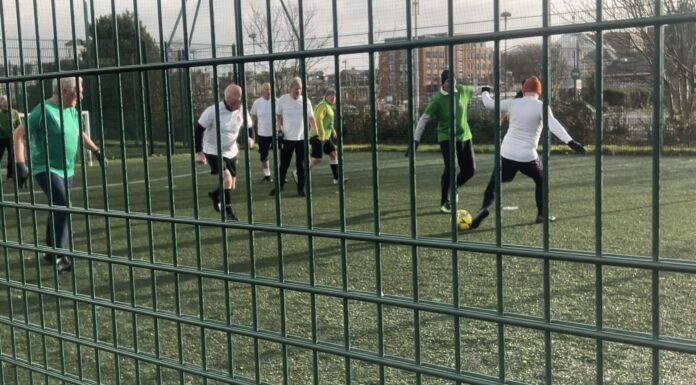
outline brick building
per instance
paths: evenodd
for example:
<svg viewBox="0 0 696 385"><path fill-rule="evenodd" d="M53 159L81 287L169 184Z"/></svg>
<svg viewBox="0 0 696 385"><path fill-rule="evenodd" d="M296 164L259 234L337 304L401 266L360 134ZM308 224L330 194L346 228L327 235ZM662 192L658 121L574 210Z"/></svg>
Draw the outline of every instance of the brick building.
<svg viewBox="0 0 696 385"><path fill-rule="evenodd" d="M405 103L408 99L408 72L407 51L403 50L379 52L378 96L396 104ZM490 83L493 69L493 49L482 43L462 44L454 46L454 58L453 67L457 81L469 84L476 82L486 84ZM440 72L449 66L449 48L445 46L435 46L419 48L413 51L414 72L417 76L417 81L414 85L418 90L420 102L427 102L440 85ZM444 34L422 35L419 39L446 37ZM405 41L404 37L385 40L388 42Z"/></svg>

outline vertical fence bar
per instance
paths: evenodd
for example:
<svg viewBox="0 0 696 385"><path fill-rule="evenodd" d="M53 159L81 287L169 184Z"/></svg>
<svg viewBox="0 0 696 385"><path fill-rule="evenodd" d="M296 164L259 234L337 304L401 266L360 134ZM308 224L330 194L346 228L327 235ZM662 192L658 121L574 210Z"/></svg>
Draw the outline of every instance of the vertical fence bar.
<svg viewBox="0 0 696 385"><path fill-rule="evenodd" d="M195 123L196 119L192 105L192 86L190 76L186 76L186 87L187 93L186 97L188 110L187 121L184 122L184 129L188 132L190 147L189 152L191 173L192 187L193 209L195 218L200 218L200 213L198 187L198 177L196 167ZM203 280L201 276L197 276L198 307L199 319L204 322L205 320L205 299L203 293ZM201 230L199 224L194 227L194 234L196 246L196 267L200 272L203 268L201 246ZM206 328L200 327L201 361L203 370L208 370L207 351L207 342L205 336ZM212 39L211 44L211 57L216 58L216 46L214 42L215 34L215 26L214 19L209 18ZM197 17L200 5L200 0L197 5L194 23ZM213 7L210 3L210 13L213 14ZM204 384L208 384L207 378L204 378ZM191 39L193 35L193 31L191 31ZM187 67L187 75L190 74ZM225 290L226 296L229 290ZM190 129L186 130L187 125Z"/></svg>
<svg viewBox="0 0 696 385"><path fill-rule="evenodd" d="M595 47L595 79L595 255L599 257L603 256L603 233L602 229L603 207L603 156L603 107L604 103L603 96L604 89L603 78L603 60L604 56L603 31L598 29L596 33ZM604 315L603 286L603 266L598 263L595 267L595 324L597 331L602 331ZM596 384L600 385L604 383L604 345L602 339L596 339ZM596 21L600 23L603 19L603 0L596 0Z"/></svg>
<svg viewBox="0 0 696 385"><path fill-rule="evenodd" d="M373 216L374 234L379 235L381 231L380 214L379 185L378 133L376 117L375 78L374 74L375 68L374 57L374 53L370 51L368 63L369 73L368 77L369 87L368 85L371 130L370 134L372 146L371 146L373 203ZM376 292L379 297L384 296L383 287L383 276L381 250L381 244L375 241L375 259L376 271L375 278ZM383 358L385 354L384 337L384 317L382 304L377 304L378 355ZM373 0L368 0L367 4L368 10L368 45L374 45L374 31ZM384 365L379 364L379 378L380 384L385 384L385 376Z"/></svg>
<svg viewBox="0 0 696 385"><path fill-rule="evenodd" d="M73 66L76 71L80 69L78 58L76 42L75 16L74 1L70 0L71 35L72 39ZM83 183L83 197L87 195L87 184L84 146L83 141L79 139L78 145L81 162L81 171ZM75 315L74 324L76 338L81 339L80 326L80 315L77 301L72 301L73 307L73 311ZM82 356L82 345L77 344L77 353L78 357L77 364L77 372L78 378L83 379ZM78 97L78 108L77 112L79 117L80 127L80 133L84 133L84 125L82 112L83 108L81 97ZM77 288L78 284L75 271L71 272L72 292L73 296L77 296ZM89 221L87 220L86 226L87 234L88 249L91 249L91 238ZM85 207L89 207L88 203L88 199L84 199ZM71 244L71 251L74 251L74 238ZM79 78L76 78L76 83L80 88ZM86 215L84 219L88 219Z"/></svg>
<svg viewBox="0 0 696 385"><path fill-rule="evenodd" d="M7 54L7 44L5 26L4 3L0 3L0 37L2 45L3 63L3 77L9 78ZM7 229L7 225L5 213L4 185L0 179L0 217L2 225L2 242L8 242ZM12 101L10 97L10 82L4 83L7 96L8 107L7 105L8 112L7 123L10 128L10 146L13 146L12 136L13 126L13 108ZM3 255L5 259L5 275L7 282L11 281L10 266L8 248L3 249ZM8 298L9 317L10 321L14 319L12 302L11 289L9 286L5 286ZM21 264L21 283L26 286L25 268L23 259L20 252ZM4 383L5 379L4 363L0 361L0 382ZM10 327L10 333L12 337L10 346L14 347L16 344L14 338L14 327ZM8 164L10 164L13 152L11 149L8 153ZM25 305L25 322L27 322L28 309ZM25 291L22 296L26 298ZM2 341L0 338L0 346L2 346ZM28 360L31 362L31 355Z"/></svg>
<svg viewBox="0 0 696 385"><path fill-rule="evenodd" d="M58 90L59 112L59 121L61 129L61 152L63 164L63 185L66 195L65 209L71 208L71 191L72 184L69 178L73 178L68 173L68 164L66 143L65 136L65 127L66 121L64 100L62 96L63 87L61 78L56 79L59 86ZM51 0L51 9L53 36L53 46L55 65L55 72L61 73L61 64L58 49L58 41L56 7L55 0ZM63 333L63 319L61 309L61 297L55 296L57 328L59 333ZM64 340L59 338L58 341L60 353L60 374L66 375L65 362L65 351ZM67 212L68 230L69 234L72 234L72 216ZM80 90L81 85L76 78L75 90L79 101L81 93ZM48 142L48 120L46 120L46 141L47 157L49 157L48 150L50 144ZM73 238L71 235L67 246L69 251L74 251L74 245ZM52 227L54 248L58 242L56 229ZM50 162L46 162L47 176L51 176ZM60 292L60 281L56 278L55 285L55 290ZM53 198L51 193L49 200L52 204ZM47 184L52 184L47 177ZM61 253L66 251L61 248ZM81 143L81 136L78 142Z"/></svg>
<svg viewBox="0 0 696 385"><path fill-rule="evenodd" d="M120 143L121 165L121 173L123 182L124 208L125 213L129 211L129 207L126 159L125 142L123 104L122 73L116 73L118 108L118 124L121 134L119 138ZM116 11L116 7L115 0L111 0L112 33L116 63L116 66L121 67L119 36L118 15ZM114 348L118 348L119 334L118 324L116 320L116 313L114 307L111 310L112 334ZM114 265L109 263L109 273L111 288L111 302L116 304L116 289L115 282ZM121 383L120 378L120 357L116 352L115 357L115 376L117 385ZM130 220L126 218L127 245L128 251L132 250L131 241ZM113 257L113 250L110 250L109 255Z"/></svg>
<svg viewBox="0 0 696 385"><path fill-rule="evenodd" d="M147 148L148 138L149 140L148 129L149 125L146 116L146 98L148 94L146 90L147 80L144 71L138 71L138 83L140 94L142 116L140 117L142 130L142 155L143 167L146 210L151 213L150 185L149 180L149 162ZM140 24L140 20L138 4L138 0L133 0L134 18L134 25L137 45L136 56L137 64L142 65L145 61L147 54L147 47L143 47ZM138 317L135 313L132 313L133 341L133 347L136 352L140 352ZM133 279L133 271L130 267L129 272L131 296L131 303L133 307L137 306L135 294L136 290L136 286ZM141 385L141 369L140 360L135 360L136 384ZM152 245L152 227L150 221L147 221L149 244ZM194 200L194 211L198 210L197 200ZM128 258L133 259L132 251Z"/></svg>
<svg viewBox="0 0 696 385"><path fill-rule="evenodd" d="M306 171L305 177L307 228L312 230L314 226L313 221L311 161L311 156L305 144L305 153L304 162ZM308 86L306 68L306 58L300 58L300 72L303 83L302 93L303 103L304 138L307 143L309 137L317 135L315 131L312 131L310 136L307 106L310 102L307 95L307 88ZM316 287L316 257L314 236L308 236L309 276L309 286ZM314 344L318 344L317 321L317 311L316 294L310 293L311 340ZM305 51L305 31L304 4L303 0L298 0L298 12L299 36L298 47L300 52ZM314 385L319 385L319 359L318 350L312 349L312 377ZM315 120L315 126L318 124Z"/></svg>
<svg viewBox="0 0 696 385"><path fill-rule="evenodd" d="M336 118L335 127L338 139L337 145L339 180L339 228L342 233L346 233L346 217L345 192L342 186L344 182L344 171L343 160L344 162L342 107L342 99L340 69L340 55L334 55L334 86L336 93ZM343 292L349 291L349 275L347 243L345 238L340 238L341 267L341 279ZM342 297L343 332L344 336L343 341L345 349L350 349L350 302L346 297ZM338 49L339 45L338 12L338 7L337 0L332 0L332 33L333 47ZM352 384L351 367L351 359L348 357L344 357L345 384Z"/></svg>
<svg viewBox="0 0 696 385"><path fill-rule="evenodd" d="M95 68L100 69L98 35L97 31L94 0L90 0L90 17L92 28L92 44L95 55L94 60ZM104 127L102 106L101 81L101 76L97 74L96 79L97 90L92 92L94 96L96 93L96 111L99 121L102 143L104 143ZM90 288L90 299L95 300L97 296L96 291L94 268L94 262L90 259L88 263ZM93 342L99 342L99 333L97 317L96 306L92 304L91 309L92 329ZM104 209L107 213L109 210L109 196L107 186L106 172L102 168L102 193ZM111 256L111 237L110 216L105 216L105 225L107 245L107 253ZM97 369L96 378L98 384L102 381L101 364L101 358L98 349L94 349L95 359L95 365Z"/></svg>
<svg viewBox="0 0 696 385"><path fill-rule="evenodd" d="M7 40L5 26L5 20L4 3L0 3L0 16L1 32L3 47L3 54L4 74L6 78L9 77L7 49ZM17 360L17 348L15 328L10 327L11 355L13 360ZM7 285L8 314L10 321L14 321L14 305L12 299L12 289ZM20 249L19 256L21 263L21 281L24 286L27 282L24 254ZM11 128L12 124L12 101L9 90L11 83L5 83L8 97L8 119ZM17 220L18 242L23 244L23 237L21 221L20 210L15 210ZM26 293L23 290L22 295L24 302L24 321L25 325L29 325L28 301ZM7 250L5 250L5 275L8 282L11 280L10 265ZM31 365L33 362L33 356L30 341L30 334L27 330L25 333L28 349L28 360ZM21 33L21 28L18 28L20 58L20 62L23 62ZM16 178L14 179L14 202L18 202L18 190ZM0 363L0 381L5 381L4 363ZM7 241L6 226L3 226L3 241ZM15 379L19 378L18 377L17 365L13 365ZM30 372L30 378L31 384L34 384L34 379L33 372ZM2 214L3 224L5 224L5 215L3 206ZM8 152L8 162L10 162L9 158L14 151ZM13 146L12 134L9 145ZM26 108L25 102L25 117L27 117ZM32 214L35 219L35 213L32 209ZM16 11L19 16L19 6ZM25 68L22 64L22 72ZM20 19L18 15L18 26ZM4 202L4 193L2 199Z"/></svg>
<svg viewBox="0 0 696 385"><path fill-rule="evenodd" d="M542 89L543 101L542 99L543 111L542 115L543 123L542 137L543 147L543 210L543 250L548 252L550 243L549 214L549 171L550 139L548 121L551 96L549 93L551 89L550 85L551 79L550 66L549 62L550 56L550 51L549 36L544 34L542 46ZM550 282L550 262L548 258L544 258L542 263L543 265L543 307L544 319L546 323L551 323L551 302L550 295L551 291ZM546 330L544 334L545 376L545 384L551 385L553 379L552 364L552 336L550 331ZM550 26L550 4L549 0L542 0L542 23L544 30Z"/></svg>
<svg viewBox="0 0 696 385"><path fill-rule="evenodd" d="M37 52L37 66L40 74L43 72L43 68L42 57L40 47L40 38L38 22L38 10L37 1L34 0L33 3L35 35ZM46 118L45 96L44 85L43 81L39 81L40 92L41 96L40 109L42 117ZM46 340L46 335L42 333L42 343L43 361L46 369L49 367L48 351ZM45 312L43 296L39 296L40 300L40 326L42 330L46 328ZM48 145L47 134L44 130L43 141L44 139L45 164L49 164L48 157ZM39 263L37 263L37 278L39 287L44 286ZM52 221L53 218L52 203L49 198L48 203L49 208L48 220ZM53 281L57 284L58 278L57 269L53 269ZM51 183L48 183L48 197L52 195ZM48 376L44 375L45 382L48 382ZM55 240L55 231L52 231L52 236ZM35 239L35 246L38 246L38 239ZM30 186L33 192L33 186ZM20 23L18 18L18 24ZM31 130L27 130L29 133ZM27 151L29 154L31 151Z"/></svg>
<svg viewBox="0 0 696 385"><path fill-rule="evenodd" d="M274 175L275 193L276 227L282 226L282 200L280 192L279 194L281 183L279 169L279 151L274 147L273 155L274 159ZM271 85L272 94L271 101L273 142L275 146L280 146L277 129L276 101L275 70L274 62L272 59L269 63L269 78ZM281 232L277 232L278 274L278 282L285 282L285 277L283 243L283 237ZM286 298L284 288L279 288L280 305L280 332L282 336L287 336L286 307ZM266 0L267 35L268 45L268 54L273 53L273 32L271 23L272 17L272 13L271 0ZM283 378L287 381L287 348L285 344L281 344Z"/></svg>
<svg viewBox="0 0 696 385"><path fill-rule="evenodd" d="M160 72L163 80L162 90L165 101L165 107L163 108L165 116L166 142L166 163L168 167L167 174L167 178L169 189L169 194L168 199L170 216L174 215L173 189L172 188L173 182L171 173L172 135L171 100L170 95L169 74L168 70L164 69ZM160 61L164 63L168 61L168 48L165 44L163 26L162 0L157 0L160 53ZM155 271L151 269L151 276L153 309L158 310L159 304L156 287L157 287L157 277ZM161 339L159 333L160 320L156 317L155 322L155 357L161 359ZM158 383L162 381L162 369L161 365L157 365L157 379ZM174 243L176 240L176 225L171 223L171 233ZM150 263L155 262L154 257Z"/></svg>
<svg viewBox="0 0 696 385"><path fill-rule="evenodd" d="M462 95L456 96L458 92L457 75L455 67L456 60L454 46L450 43L447 47L449 60L448 59L449 81L449 139L448 143L449 149L449 167L450 171L449 175L450 181L450 203L451 211L450 215L451 223L451 239L454 244L458 239L458 229L457 212L458 208L457 179L457 164L456 160L459 155L457 151L457 119L459 104L459 98L465 97ZM461 306L460 295L459 268L458 251L454 248L451 252L452 278L452 297L453 305L456 309ZM454 346L454 364L457 375L461 373L461 326L459 317L453 316ZM448 0L448 31L447 36L454 37L454 11L453 0ZM462 109L462 119L466 120L467 116ZM466 109L467 105L462 108Z"/></svg>
<svg viewBox="0 0 696 385"><path fill-rule="evenodd" d="M186 0L181 0L182 29L184 49L183 47L183 57L178 55L177 60L189 61L189 56L188 21L186 4ZM181 317L183 313L181 302L181 275L176 271L174 280L175 302L175 307L176 315ZM183 330L181 321L176 321L177 337L177 343L179 362L182 366L185 363L183 342L184 340ZM186 84L189 77L189 67L179 68L179 75L183 74L184 82L180 83L180 103L183 114L183 104L184 94L189 92ZM169 187L172 204L172 216L175 216L174 198L175 199L173 174L172 170L173 158L171 154L168 159L168 172L170 176L170 182ZM174 225L173 234L173 265L178 267L179 263L177 237L177 230ZM219 178L222 178L223 163L222 156L218 156L218 162ZM179 382L183 385L185 381L184 371L179 370ZM219 133L220 129L219 120L219 110L217 116L218 122L217 126L218 138L218 150L220 146ZM176 144L172 137L172 150ZM226 236L222 239L226 244ZM217 154L223 154L219 150ZM223 205L225 204L223 196Z"/></svg>
<svg viewBox="0 0 696 385"><path fill-rule="evenodd" d="M497 248L502 246L502 222L501 213L502 189L501 184L502 178L500 150L501 152L501 117L500 98L501 94L500 83L500 38L494 40L493 71L493 83L496 90L494 97L495 104L494 113L494 144L495 148L494 157L494 170L492 178L495 178L495 209L496 215L495 219L496 243ZM504 261L502 253L496 253L496 315L503 316L505 307L504 300ZM502 322L497 322L497 335L498 349L497 353L498 375L498 379L501 383L506 381L505 340L505 324ZM494 31L497 35L500 31L500 0L494 0L493 4L494 18Z"/></svg>
<svg viewBox="0 0 696 385"><path fill-rule="evenodd" d="M410 237L415 240L418 234L416 179L416 155L414 139L414 126L418 103L413 97L408 97L408 119L407 124L408 130L409 148L413 149L409 155L409 183ZM412 282L413 290L413 301L417 303L420 302L419 276L419 258L417 246L411 246L411 253ZM420 311L416 309L413 313L414 337L414 360L416 365L420 365L422 361L421 352ZM407 54L406 63L408 63L407 76L407 87L408 95L414 95L414 73L412 64L414 59L414 48L408 48L406 52ZM406 4L406 22L407 40L412 41L414 37L412 31L412 11L411 0L405 0ZM422 375L416 372L416 385L422 384ZM418 49L416 49L416 57L418 54ZM418 87L418 80L417 83L415 87Z"/></svg>
<svg viewBox="0 0 696 385"><path fill-rule="evenodd" d="M664 65L664 24L657 24L653 26L654 32L654 43L653 48L654 52L653 107L652 142L652 253L652 260L658 263L660 259L660 173L661 164L663 123L663 87ZM660 337L660 273L658 269L652 269L652 338L657 341ZM652 385L660 385L660 352L659 348L652 348ZM662 16L662 0L655 0L654 12L657 17Z"/></svg>

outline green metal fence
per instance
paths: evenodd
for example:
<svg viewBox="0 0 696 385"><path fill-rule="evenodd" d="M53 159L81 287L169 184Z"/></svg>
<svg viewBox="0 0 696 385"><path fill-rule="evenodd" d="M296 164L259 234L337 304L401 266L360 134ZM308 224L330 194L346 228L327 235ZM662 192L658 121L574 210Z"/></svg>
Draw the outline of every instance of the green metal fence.
<svg viewBox="0 0 696 385"><path fill-rule="evenodd" d="M112 0L105 14L95 12L95 2L54 1L43 3L0 3L4 63L0 82L9 95L10 108L20 106L25 115L49 96L48 86L54 78L83 76L86 100L77 107L89 111L94 139L110 159L108 167L87 167L84 151L78 152L74 186L67 206L50 205L34 180L23 191L14 179L1 179L0 382L21 384L80 383L148 384L353 383L551 384L606 383L688 384L695 377L696 336L691 295L696 271L690 217L694 179L692 159L662 156L665 26L692 26L696 21L694 6L646 2L644 18L605 18L605 8L617 6L597 0L592 23L551 24L551 1L542 1L541 24L510 30L501 28L502 3L493 1L487 32L454 33L459 13L477 5L452 0L431 2L447 19L447 34L424 39L413 35L414 4L410 1L391 1L405 21L405 39L378 41L374 30L376 1L362 1L367 21L366 43L341 45L341 2L265 1L266 36L274 35L274 7L282 6L295 27L296 50L276 52L271 38L260 54L245 27L246 2L236 0L219 6L234 9L224 19L234 25L235 56L217 54L216 1L207 2L208 16L181 0L178 24L182 27L183 47L172 55L167 37L165 6L161 1L134 1L125 6ZM375 58L386 51L402 51L412 65L417 48L446 46L451 58L458 44L491 43L495 52L491 84L501 84L501 43L508 39L542 38L542 79L550 79L550 38L558 34L594 32L596 47L594 80L595 102L593 156L554 155L548 130L543 131L544 212L558 211L567 218L537 227L528 223L529 213L504 204L531 201L529 194L497 184L494 220L481 230L458 232L456 218L458 205L473 212L491 169L499 169L502 118L497 93L493 122L493 154L479 154L477 177L463 188L467 194L448 216L433 213L441 156L419 151L404 157L417 116L413 65L406 67L409 100L401 147L381 146ZM297 59L297 75L304 78L303 100L309 100L306 60L328 58L337 95L339 186L323 186L328 174L317 166L308 173L306 198L266 193L279 187L278 152L272 152L273 186L261 184L256 152L246 146L241 152L233 201L242 221L230 221L211 210L204 189L223 183L195 164L194 127L201 106L192 105L194 89L210 88L211 104L220 102L221 81L248 84L247 73L255 64L267 65L271 87L282 95L288 77L273 64ZM603 33L612 30L648 30L654 37L651 144L637 157L608 156L603 140ZM366 55L369 135L354 153L344 145L344 80L339 74L345 56ZM322 21L331 25L330 47L306 47L305 7L328 6ZM36 73L30 73L21 53L16 73L8 63L8 31L16 32L20 52L26 25L34 25ZM71 244L67 250L44 245L44 215L70 214ZM191 57L192 30L199 17L209 20L210 58ZM127 36L118 35L129 22L141 26L143 5L156 10L157 39L130 25ZM73 258L74 270L62 273L42 262L44 253ZM47 65L41 42L49 19L53 26L53 61ZM69 23L72 60L60 58L57 41ZM110 54L95 34L101 24L110 31ZM78 45L77 24L83 16L87 39ZM554 105L548 80L544 81L543 104ZM199 69L213 74L201 85L193 74ZM118 137L104 137L106 125L118 128ZM136 47L124 62L120 46ZM126 22L120 20L120 7L130 9ZM115 114L103 112L112 104L123 107ZM251 103L247 85L243 105Z"/></svg>

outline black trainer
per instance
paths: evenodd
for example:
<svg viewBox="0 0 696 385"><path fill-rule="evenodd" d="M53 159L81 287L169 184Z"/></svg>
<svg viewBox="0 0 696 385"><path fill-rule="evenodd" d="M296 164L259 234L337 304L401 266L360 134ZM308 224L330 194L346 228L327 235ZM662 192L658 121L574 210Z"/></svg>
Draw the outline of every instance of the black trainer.
<svg viewBox="0 0 696 385"><path fill-rule="evenodd" d="M56 267L57 271L59 274L66 271L71 271L72 269L72 263L68 257L65 256L59 257L56 262Z"/></svg>
<svg viewBox="0 0 696 385"><path fill-rule="evenodd" d="M264 176L264 177L261 182L264 183L271 183L272 181L272 180L271 176Z"/></svg>
<svg viewBox="0 0 696 385"><path fill-rule="evenodd" d="M219 195L217 192L211 191L207 193L209 194L208 195L211 199L213 204L213 208L216 212L220 212L220 200Z"/></svg>
<svg viewBox="0 0 696 385"><path fill-rule="evenodd" d="M234 211L230 209L228 209L226 215L226 219L229 221L238 221L238 219Z"/></svg>
<svg viewBox="0 0 696 385"><path fill-rule="evenodd" d="M46 253L45 255L44 253L43 259L44 263L53 265L54 264L56 263L56 256L52 254Z"/></svg>
<svg viewBox="0 0 696 385"><path fill-rule="evenodd" d="M470 228L474 229L479 227L480 225L490 214L489 209L485 208L479 211L476 216L473 220L471 225Z"/></svg>
<svg viewBox="0 0 696 385"><path fill-rule="evenodd" d="M298 190L298 196L303 197L307 196L306 195L305 191L303 190Z"/></svg>
<svg viewBox="0 0 696 385"><path fill-rule="evenodd" d="M539 214L541 215L537 215L537 216L534 223L539 224L543 223L544 219L543 215ZM553 222L556 221L556 217L554 216L549 216L548 219L549 222Z"/></svg>
<svg viewBox="0 0 696 385"><path fill-rule="evenodd" d="M274 196L276 192L275 188L274 190L273 188L269 193L270 196ZM284 188L281 184L280 191L281 193L284 189Z"/></svg>

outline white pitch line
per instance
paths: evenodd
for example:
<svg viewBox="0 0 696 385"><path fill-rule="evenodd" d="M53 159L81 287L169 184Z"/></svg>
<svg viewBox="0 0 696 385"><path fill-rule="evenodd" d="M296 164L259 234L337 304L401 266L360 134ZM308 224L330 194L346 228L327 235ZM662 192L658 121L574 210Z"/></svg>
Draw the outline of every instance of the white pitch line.
<svg viewBox="0 0 696 385"><path fill-rule="evenodd" d="M123 186L123 182L117 182L115 183L110 183L106 185L107 188L119 186ZM184 174L174 175L173 178L180 178L189 177L193 174L189 173ZM169 179L168 177L150 178L150 182L160 181ZM91 185L93 186L88 186L87 190L96 189L101 189L103 185ZM129 181L128 184L134 184L145 183L144 179L141 180ZM82 190L84 186L79 186L71 188L71 192L77 190ZM4 193L2 197L14 197L14 193ZM24 191L17 194L19 196L29 195L29 191ZM203 170L197 173L197 175L209 173L207 170ZM34 191L41 193L43 192L39 189Z"/></svg>

